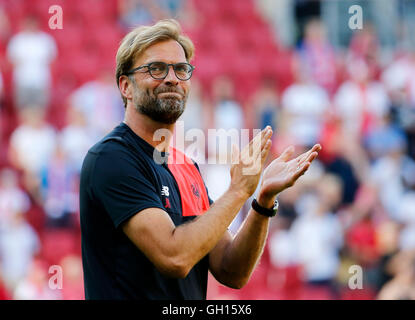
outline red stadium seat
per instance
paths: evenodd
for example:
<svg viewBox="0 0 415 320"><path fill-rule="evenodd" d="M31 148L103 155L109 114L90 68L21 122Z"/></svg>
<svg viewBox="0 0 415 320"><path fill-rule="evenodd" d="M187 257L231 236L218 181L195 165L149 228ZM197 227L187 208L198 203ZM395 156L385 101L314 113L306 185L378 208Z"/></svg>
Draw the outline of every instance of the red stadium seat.
<svg viewBox="0 0 415 320"><path fill-rule="evenodd" d="M192 62L196 67L194 71L194 75L201 83L205 91L205 94L209 94L214 78L223 73L219 59L212 55L207 55L200 52L200 54L197 54Z"/></svg>
<svg viewBox="0 0 415 320"><path fill-rule="evenodd" d="M242 25L241 27L242 31L238 33L238 43L241 48L249 49L252 48L251 50L267 50L277 49L275 42L274 37L268 28L259 27L247 26Z"/></svg>
<svg viewBox="0 0 415 320"><path fill-rule="evenodd" d="M352 290L348 288L346 288L342 290L341 297L342 300L372 300L376 298L376 295L373 289L368 288Z"/></svg>
<svg viewBox="0 0 415 320"><path fill-rule="evenodd" d="M206 19L206 21L210 21L215 20L215 22L218 17L220 12L220 8L218 5L218 1L216 0L212 0L208 1L204 0L193 0L195 7ZM227 1L222 1L225 2Z"/></svg>
<svg viewBox="0 0 415 320"><path fill-rule="evenodd" d="M21 0L16 0L18 1L4 1L2 2L2 6L5 11L7 14L8 18L8 22L10 23L11 30L14 34L15 33L19 31L20 23L27 14L27 11L25 7L25 2Z"/></svg>
<svg viewBox="0 0 415 320"><path fill-rule="evenodd" d="M260 81L261 75L260 61L258 56L250 52L244 53L240 52L234 54L233 60L229 60L229 58L226 58L228 62L233 61L229 68L230 68L229 72L237 90L236 91L236 96L239 101L246 101L253 92L257 87Z"/></svg>
<svg viewBox="0 0 415 320"><path fill-rule="evenodd" d="M41 251L41 256L45 259L51 264L58 264L63 257L69 254L79 254L80 250L80 243L79 234L71 230L61 230L48 230L43 233L41 237L42 248Z"/></svg>
<svg viewBox="0 0 415 320"><path fill-rule="evenodd" d="M116 20L117 12L116 8L116 4L114 0L108 0L104 1L96 0L74 0L73 3L74 10L77 15L81 16L85 23L88 27L88 30L97 24L101 24L106 22L114 25Z"/></svg>
<svg viewBox="0 0 415 320"><path fill-rule="evenodd" d="M225 1L229 3L229 7L236 19L240 22L245 21L249 21L255 18L256 14L254 6L254 2L251 0L240 1L238 0L232 0L228 1Z"/></svg>
<svg viewBox="0 0 415 320"><path fill-rule="evenodd" d="M88 33L84 33L83 44L84 47L98 52L106 57L110 57L111 59L115 59L116 52L120 42L122 38L122 34L118 28L112 24L106 23L102 23L104 24L96 25L90 29Z"/></svg>
<svg viewBox="0 0 415 320"><path fill-rule="evenodd" d="M240 291L241 299L265 299L265 298L269 299L272 294L268 289L266 283L267 274L268 270L268 266L265 264L259 263L251 276L249 281L243 288L238 291Z"/></svg>
<svg viewBox="0 0 415 320"><path fill-rule="evenodd" d="M318 287L306 286L302 291L300 299L303 300L333 300L333 296L329 288L325 287Z"/></svg>
<svg viewBox="0 0 415 320"><path fill-rule="evenodd" d="M59 57L62 61L68 61L74 55L78 52L81 51L84 31L82 27L76 23L72 23L67 25L63 29L54 31L52 34L57 42Z"/></svg>

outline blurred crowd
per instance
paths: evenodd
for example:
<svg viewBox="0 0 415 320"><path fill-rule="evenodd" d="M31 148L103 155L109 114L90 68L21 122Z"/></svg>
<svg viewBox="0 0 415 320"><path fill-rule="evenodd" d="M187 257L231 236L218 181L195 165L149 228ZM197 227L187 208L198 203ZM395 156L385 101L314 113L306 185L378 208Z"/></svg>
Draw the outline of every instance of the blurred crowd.
<svg viewBox="0 0 415 320"><path fill-rule="evenodd" d="M84 298L80 244L78 193L80 168L87 150L122 120L124 109L114 77L115 54L120 38L133 27L169 17L177 18L196 45L195 71L185 113L181 119L185 130L203 129L207 136L208 129L260 129L270 124L274 130L272 158L279 155L287 145L294 145L298 154L318 142L324 149L308 171L296 185L279 196L280 207L278 216L272 220L264 254L247 286L241 290L226 289L210 277L208 295L212 299L415 299L415 50L395 48L388 59L381 59L382 48L375 27L369 24L354 32L346 48L335 47L328 41L326 24L317 16L308 19L298 44L286 47L281 44L271 23L267 22L259 0L228 0L226 9L221 1L185 0L113 0L39 1L1 0L0 5L0 299L80 299ZM207 160L201 168L211 199L216 200L226 189L230 181L228 164L208 164ZM53 4L63 5L63 30L50 30L47 26L49 15L47 8ZM55 290L50 286L51 268L55 264L63 269L63 289ZM350 289L351 265L362 269L362 289ZM249 200L230 227L235 232L250 208ZM199 144L200 153L211 160L212 154L208 144ZM244 32L253 28L262 30L260 35Z"/></svg>

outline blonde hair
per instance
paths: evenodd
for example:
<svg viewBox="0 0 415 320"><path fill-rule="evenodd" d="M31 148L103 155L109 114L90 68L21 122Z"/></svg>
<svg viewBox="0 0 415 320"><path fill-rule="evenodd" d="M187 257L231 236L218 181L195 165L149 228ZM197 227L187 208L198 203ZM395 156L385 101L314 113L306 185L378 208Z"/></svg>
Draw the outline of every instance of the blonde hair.
<svg viewBox="0 0 415 320"><path fill-rule="evenodd" d="M187 62L190 62L194 54L194 46L191 40L183 34L179 23L173 19L159 20L156 24L149 26L141 26L136 28L127 34L122 40L117 52L116 59L116 76L117 86L119 86L119 78L130 70L133 65L135 60L149 47L155 43L171 39L177 41L183 48ZM122 97L125 107L126 105L126 99L123 95Z"/></svg>

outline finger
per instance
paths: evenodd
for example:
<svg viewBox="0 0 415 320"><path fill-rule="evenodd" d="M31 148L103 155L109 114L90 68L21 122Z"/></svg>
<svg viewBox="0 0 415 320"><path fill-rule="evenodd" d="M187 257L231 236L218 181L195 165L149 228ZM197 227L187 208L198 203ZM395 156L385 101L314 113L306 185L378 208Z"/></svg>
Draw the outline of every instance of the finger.
<svg viewBox="0 0 415 320"><path fill-rule="evenodd" d="M321 149L321 145L319 144L315 144L311 149L304 153L300 155L296 158L297 163L301 164L305 161L307 161L311 154L317 152L318 155L318 153Z"/></svg>
<svg viewBox="0 0 415 320"><path fill-rule="evenodd" d="M265 133L262 139L261 140L261 150L265 148L266 145L271 138L273 133L272 129L269 126L269 128Z"/></svg>
<svg viewBox="0 0 415 320"><path fill-rule="evenodd" d="M268 156L269 152L271 148L272 143L271 140L268 140L264 147L264 148L261 152L261 156L260 154L261 160L261 167L263 166Z"/></svg>
<svg viewBox="0 0 415 320"><path fill-rule="evenodd" d="M290 146L284 150L282 154L277 158L280 159L284 161L288 161L292 155L294 151L294 147L292 146Z"/></svg>
<svg viewBox="0 0 415 320"><path fill-rule="evenodd" d="M250 154L255 158L260 157L262 150L263 150L270 139L273 133L271 129L267 129L264 134L261 138L261 140L258 140L253 143L251 147Z"/></svg>
<svg viewBox="0 0 415 320"><path fill-rule="evenodd" d="M250 154L255 159L264 147L267 141L272 135L272 130L270 126L267 126L267 127L255 136L250 142L243 150L241 154L242 158L247 158Z"/></svg>
<svg viewBox="0 0 415 320"><path fill-rule="evenodd" d="M256 174L260 172L262 169L264 165L265 161L268 156L272 144L271 140L269 140L265 143L264 147L255 159L252 165L252 174Z"/></svg>
<svg viewBox="0 0 415 320"><path fill-rule="evenodd" d="M312 152L307 158L307 159L304 161L309 162L311 163L316 157L317 159L318 153L316 152Z"/></svg>
<svg viewBox="0 0 415 320"><path fill-rule="evenodd" d="M289 162L288 170L291 172L295 172L302 169L304 165L308 162L311 163L318 155L318 153L317 152L313 152L309 154L309 152L306 153L307 157L299 162L297 158L290 161ZM303 158L306 155L302 155Z"/></svg>
<svg viewBox="0 0 415 320"><path fill-rule="evenodd" d="M293 176L293 182L291 183L295 183L295 181L307 171L310 166L311 163L309 162L305 162L304 164L299 166Z"/></svg>
<svg viewBox="0 0 415 320"><path fill-rule="evenodd" d="M239 162L240 155L239 148L236 144L233 143L232 146L231 160L231 164L238 164Z"/></svg>
<svg viewBox="0 0 415 320"><path fill-rule="evenodd" d="M251 140L250 145L251 146L259 141L263 141L263 139L266 139L267 134L269 137L269 133L272 132L271 127L269 126L267 126L262 130Z"/></svg>
<svg viewBox="0 0 415 320"><path fill-rule="evenodd" d="M299 166L293 175L291 181L289 185L292 186L298 179L299 178L307 171L310 166L310 164L311 163L307 162L300 166Z"/></svg>
<svg viewBox="0 0 415 320"><path fill-rule="evenodd" d="M241 155L242 159L244 156L248 154L249 156L249 151L254 143L259 139L265 134L266 130L265 129L261 131L242 149Z"/></svg>
<svg viewBox="0 0 415 320"><path fill-rule="evenodd" d="M295 158L296 162L300 164L301 163L305 160L310 153L310 150L306 152L301 154Z"/></svg>

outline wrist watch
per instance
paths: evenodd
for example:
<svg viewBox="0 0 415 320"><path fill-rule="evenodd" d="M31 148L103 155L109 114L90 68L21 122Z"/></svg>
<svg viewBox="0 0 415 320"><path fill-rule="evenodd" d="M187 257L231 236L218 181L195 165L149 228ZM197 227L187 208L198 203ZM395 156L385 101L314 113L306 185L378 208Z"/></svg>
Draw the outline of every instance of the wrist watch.
<svg viewBox="0 0 415 320"><path fill-rule="evenodd" d="M254 210L260 214L269 217L274 217L277 213L279 205L279 203L277 199L275 199L274 204L272 208L267 208L263 207L260 205L259 204L255 198L254 198L251 205Z"/></svg>

